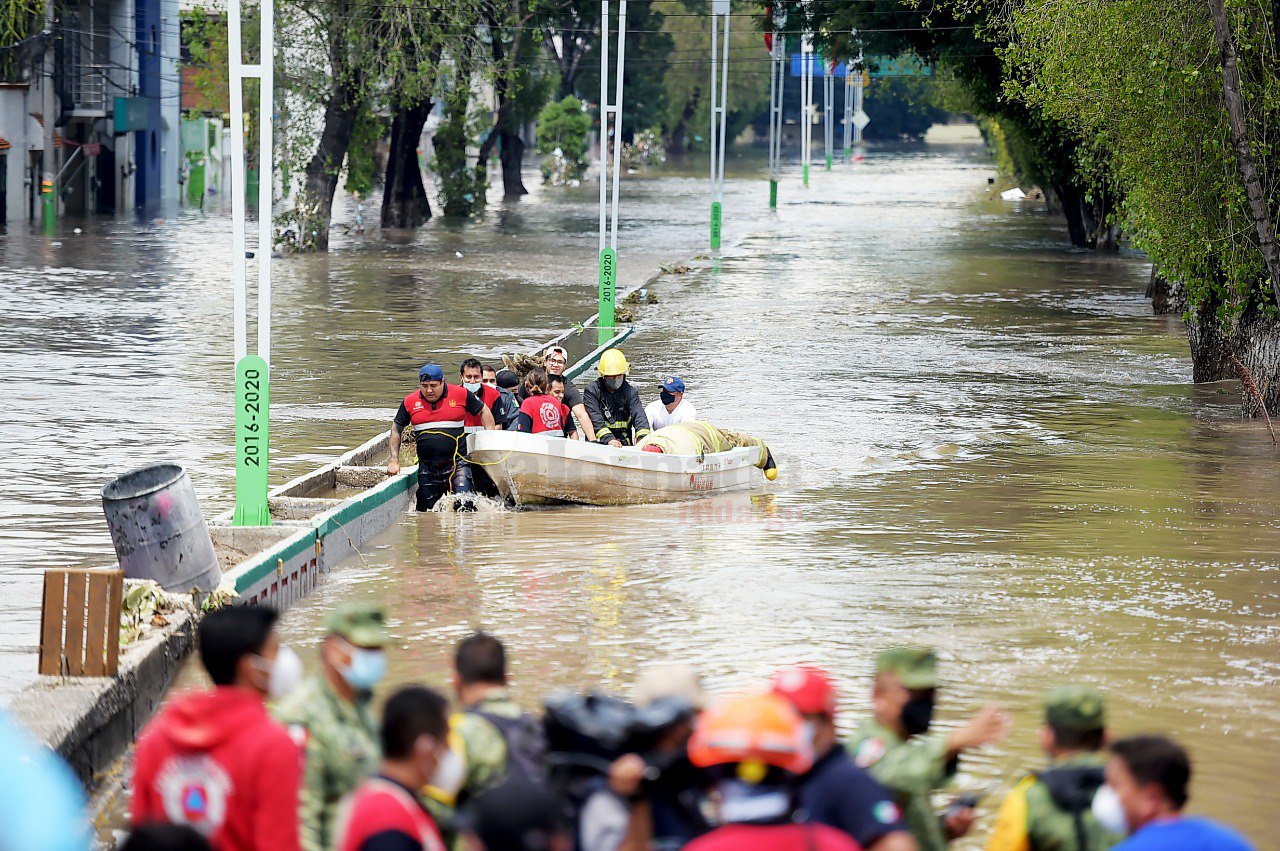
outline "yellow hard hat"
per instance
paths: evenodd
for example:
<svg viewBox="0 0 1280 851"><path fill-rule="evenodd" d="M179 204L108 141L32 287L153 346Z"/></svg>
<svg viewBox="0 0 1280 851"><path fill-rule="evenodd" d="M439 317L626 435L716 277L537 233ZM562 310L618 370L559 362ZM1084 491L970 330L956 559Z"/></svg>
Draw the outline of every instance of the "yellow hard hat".
<svg viewBox="0 0 1280 851"><path fill-rule="evenodd" d="M615 348L606 350L601 356L598 367L599 375L622 375L629 372L629 364L621 351Z"/></svg>

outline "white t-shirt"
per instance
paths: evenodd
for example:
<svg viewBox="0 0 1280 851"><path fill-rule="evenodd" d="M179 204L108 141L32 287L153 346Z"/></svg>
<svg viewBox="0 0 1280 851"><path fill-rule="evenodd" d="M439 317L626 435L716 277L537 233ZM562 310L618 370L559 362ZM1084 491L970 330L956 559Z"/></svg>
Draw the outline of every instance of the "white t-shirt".
<svg viewBox="0 0 1280 851"><path fill-rule="evenodd" d="M682 399L673 412L668 412L665 405L659 399L650 403L645 410L646 417L649 421L651 429L656 430L671 425L683 422L693 421L697 419L697 413L693 404Z"/></svg>

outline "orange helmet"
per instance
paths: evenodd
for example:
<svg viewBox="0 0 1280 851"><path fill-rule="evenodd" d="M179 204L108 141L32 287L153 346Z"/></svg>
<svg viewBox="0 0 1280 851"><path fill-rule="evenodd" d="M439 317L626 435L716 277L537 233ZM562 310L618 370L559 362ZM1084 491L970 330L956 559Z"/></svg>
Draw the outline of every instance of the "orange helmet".
<svg viewBox="0 0 1280 851"><path fill-rule="evenodd" d="M689 759L698 767L737 763L758 763L779 768L797 774L803 774L812 764L812 746L800 715L786 699L771 693L752 693L733 697L702 713L688 746Z"/></svg>
<svg viewBox="0 0 1280 851"><path fill-rule="evenodd" d="M823 715L834 719L837 709L837 692L831 677L822 669L809 665L796 665L779 671L773 679L772 688L773 693L784 697L801 713L807 715Z"/></svg>

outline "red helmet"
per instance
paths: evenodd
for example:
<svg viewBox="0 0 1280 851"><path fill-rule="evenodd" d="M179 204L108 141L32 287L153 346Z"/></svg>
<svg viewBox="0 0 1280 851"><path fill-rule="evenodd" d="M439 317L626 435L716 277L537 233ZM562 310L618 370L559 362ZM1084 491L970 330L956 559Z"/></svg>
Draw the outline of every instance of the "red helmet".
<svg viewBox="0 0 1280 851"><path fill-rule="evenodd" d="M753 693L730 698L715 705L701 715L688 745L689 760L697 767L739 763L753 763L777 767L796 774L803 774L812 765L812 746L799 714L786 700L769 693Z"/></svg>
<svg viewBox="0 0 1280 851"><path fill-rule="evenodd" d="M824 670L810 665L797 665L778 671L773 680L772 689L773 693L784 697L803 715L813 715L822 714L834 719L837 709L837 691L831 678Z"/></svg>

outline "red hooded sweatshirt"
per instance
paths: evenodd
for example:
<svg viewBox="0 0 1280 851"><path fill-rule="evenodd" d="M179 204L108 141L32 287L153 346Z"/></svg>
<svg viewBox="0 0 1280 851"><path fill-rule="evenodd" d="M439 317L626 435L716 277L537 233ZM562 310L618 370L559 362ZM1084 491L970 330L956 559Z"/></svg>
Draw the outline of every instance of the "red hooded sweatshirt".
<svg viewBox="0 0 1280 851"><path fill-rule="evenodd" d="M298 847L298 800L302 774L302 752L284 727L271 720L260 695L247 689L229 686L177 696L144 728L135 749L131 821L134 826L155 822L191 825L209 838L216 851L296 851Z"/></svg>

